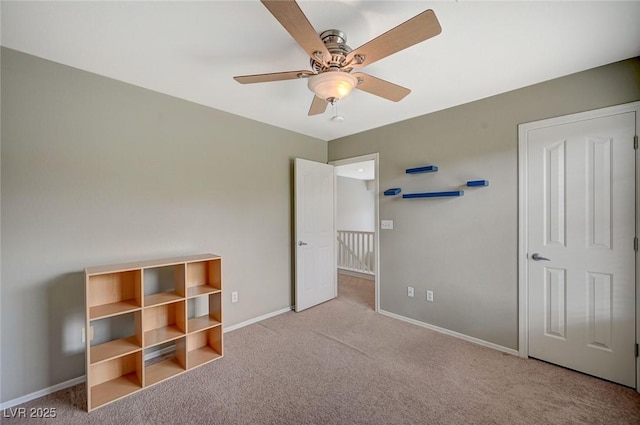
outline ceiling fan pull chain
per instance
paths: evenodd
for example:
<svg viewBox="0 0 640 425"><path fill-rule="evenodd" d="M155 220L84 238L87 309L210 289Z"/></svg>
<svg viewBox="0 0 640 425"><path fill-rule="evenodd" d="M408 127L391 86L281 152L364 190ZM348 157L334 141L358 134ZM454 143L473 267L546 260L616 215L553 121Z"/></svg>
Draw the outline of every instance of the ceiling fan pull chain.
<svg viewBox="0 0 640 425"><path fill-rule="evenodd" d="M344 121L344 117L343 117L340 115L338 115L338 103L339 102L335 101L331 103L332 105L332 111L333 117L332 115L331 121L336 122L340 122Z"/></svg>

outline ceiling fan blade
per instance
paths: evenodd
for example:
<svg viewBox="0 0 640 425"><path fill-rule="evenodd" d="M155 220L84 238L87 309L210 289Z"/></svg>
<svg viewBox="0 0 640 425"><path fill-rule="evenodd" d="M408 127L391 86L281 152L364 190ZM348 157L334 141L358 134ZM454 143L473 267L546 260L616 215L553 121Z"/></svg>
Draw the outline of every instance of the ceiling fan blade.
<svg viewBox="0 0 640 425"><path fill-rule="evenodd" d="M296 2L293 0L260 0L264 5L306 52L312 58L326 64L331 59L331 55L327 48ZM317 52L323 53L321 58L314 54Z"/></svg>
<svg viewBox="0 0 640 425"><path fill-rule="evenodd" d="M315 95L308 113L309 116L316 115L324 113L327 107L328 103L323 99Z"/></svg>
<svg viewBox="0 0 640 425"><path fill-rule="evenodd" d="M384 80L362 73L353 73L352 75L356 76L360 82L355 88L359 89L374 95L396 102L400 101L411 92L411 90Z"/></svg>
<svg viewBox="0 0 640 425"><path fill-rule="evenodd" d="M298 71L292 71L272 73L251 75L241 76L237 76L233 78L238 82L244 84L267 82L278 81L302 78L302 76L307 76L314 75L313 71L302 70Z"/></svg>
<svg viewBox="0 0 640 425"><path fill-rule="evenodd" d="M429 9L381 35L349 53L346 58L347 62L352 60L356 55L360 55L364 57L362 64L355 61L352 65L353 68L361 68L381 59L435 36L441 33L441 27L433 10Z"/></svg>

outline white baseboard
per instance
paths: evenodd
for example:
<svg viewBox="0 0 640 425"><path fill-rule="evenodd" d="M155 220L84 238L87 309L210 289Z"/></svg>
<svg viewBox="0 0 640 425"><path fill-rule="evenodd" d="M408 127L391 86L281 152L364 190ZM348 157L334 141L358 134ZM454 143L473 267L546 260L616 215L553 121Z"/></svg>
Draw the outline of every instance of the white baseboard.
<svg viewBox="0 0 640 425"><path fill-rule="evenodd" d="M28 402L33 400L82 383L86 381L86 375L82 376L57 384L5 402L0 404L0 411ZM230 332L275 316L291 311L291 306L283 309L260 316L231 326L223 328L223 333ZM146 361L168 353L174 350L174 347L168 347L145 355L144 360Z"/></svg>
<svg viewBox="0 0 640 425"><path fill-rule="evenodd" d="M17 398L0 404L0 410L4 410L15 406L53 393L76 385L85 382L86 378L84 374L82 376L60 383L38 391Z"/></svg>
<svg viewBox="0 0 640 425"><path fill-rule="evenodd" d="M275 311L237 324L229 326L224 328L224 333L236 330L247 326L267 319L281 314L286 313L292 310L292 307L288 307L280 310Z"/></svg>
<svg viewBox="0 0 640 425"><path fill-rule="evenodd" d="M364 273L347 269L342 268L338 268L338 274L341 274L354 277L370 280L374 281L375 279L375 275L371 274Z"/></svg>
<svg viewBox="0 0 640 425"><path fill-rule="evenodd" d="M379 310L379 313L384 315L419 326L460 339L499 351L516 356L519 356L519 351L493 343L473 337L453 331L423 322L403 316L383 310Z"/></svg>

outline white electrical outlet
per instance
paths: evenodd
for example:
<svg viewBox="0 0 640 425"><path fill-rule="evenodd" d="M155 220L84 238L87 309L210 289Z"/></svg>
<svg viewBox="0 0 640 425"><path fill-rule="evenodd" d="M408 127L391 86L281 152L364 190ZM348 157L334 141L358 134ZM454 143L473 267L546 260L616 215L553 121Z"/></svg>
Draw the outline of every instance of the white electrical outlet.
<svg viewBox="0 0 640 425"><path fill-rule="evenodd" d="M407 289L407 296L410 297L414 297L414 287L410 286L408 286Z"/></svg>
<svg viewBox="0 0 640 425"><path fill-rule="evenodd" d="M433 291L429 290L427 290L426 293L426 300L430 302L433 302L434 300L434 295Z"/></svg>
<svg viewBox="0 0 640 425"><path fill-rule="evenodd" d="M238 293L237 291L233 291L231 295L231 302L234 303L238 302Z"/></svg>
<svg viewBox="0 0 640 425"><path fill-rule="evenodd" d="M90 326L89 331L89 339L91 342L94 338L94 327L92 326ZM82 330L82 334L81 337L82 343L85 343L86 341L86 330L83 326Z"/></svg>

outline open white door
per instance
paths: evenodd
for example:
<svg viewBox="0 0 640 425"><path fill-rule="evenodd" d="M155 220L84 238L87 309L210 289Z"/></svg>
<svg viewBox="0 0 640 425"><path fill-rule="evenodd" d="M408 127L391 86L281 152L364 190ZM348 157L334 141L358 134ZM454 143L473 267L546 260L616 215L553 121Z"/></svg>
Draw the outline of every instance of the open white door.
<svg viewBox="0 0 640 425"><path fill-rule="evenodd" d="M335 257L336 237L334 213L335 195L335 186L334 167L330 165L296 158L294 167L295 229L295 311L298 312L336 297L337 293L336 264Z"/></svg>

